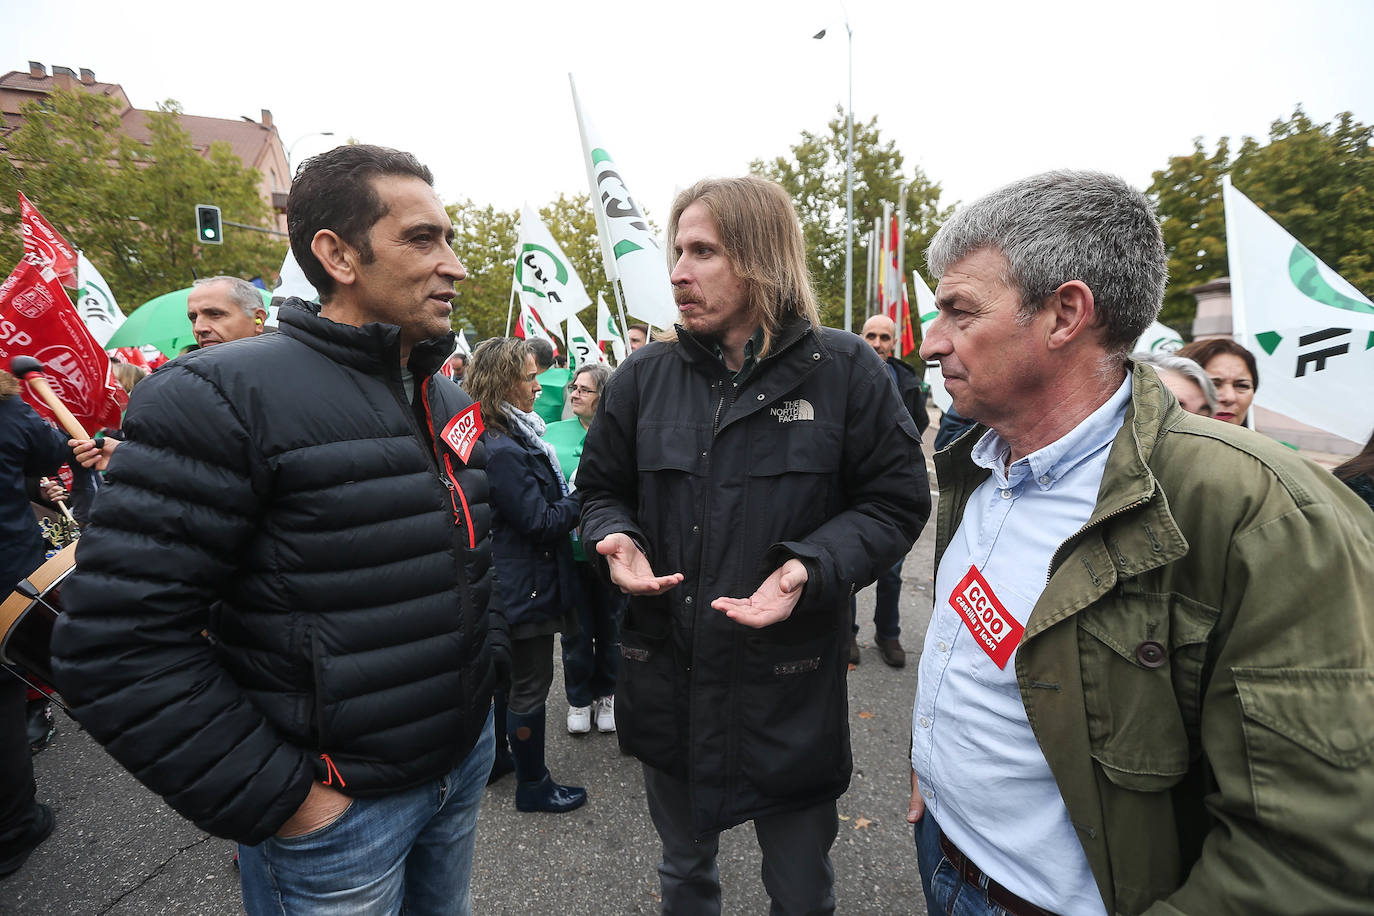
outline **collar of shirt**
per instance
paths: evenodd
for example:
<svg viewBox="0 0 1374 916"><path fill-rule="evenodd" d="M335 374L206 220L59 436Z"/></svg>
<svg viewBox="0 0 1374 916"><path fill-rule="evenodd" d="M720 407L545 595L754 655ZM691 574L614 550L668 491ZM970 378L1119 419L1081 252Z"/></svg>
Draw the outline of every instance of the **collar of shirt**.
<svg viewBox="0 0 1374 916"><path fill-rule="evenodd" d="M751 375L757 366L756 352L763 347L763 330L760 325L746 342L740 369L732 374L732 381L738 386L742 386ZM722 365L726 365L723 352L718 344L713 344L713 353L721 361Z"/></svg>
<svg viewBox="0 0 1374 916"><path fill-rule="evenodd" d="M992 429L984 434L971 453L971 459L976 465L988 469L999 487L1010 490L1026 479L1033 479L1041 490L1048 490L1069 471L1110 443L1119 431L1131 393L1131 380L1129 373L1116 392L1103 404L1068 433L1057 440L1007 466L1006 460L1010 452L1010 445Z"/></svg>

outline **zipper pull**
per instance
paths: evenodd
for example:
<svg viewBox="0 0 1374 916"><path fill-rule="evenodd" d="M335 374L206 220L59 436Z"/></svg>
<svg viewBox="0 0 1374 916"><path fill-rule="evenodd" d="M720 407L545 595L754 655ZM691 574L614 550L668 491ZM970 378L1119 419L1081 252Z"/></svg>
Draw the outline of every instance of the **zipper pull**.
<svg viewBox="0 0 1374 916"><path fill-rule="evenodd" d="M346 787L346 782L340 772L327 753L323 753L319 756L326 764L327 774L327 778L322 785L329 786L333 785L334 777L338 777L339 788Z"/></svg>

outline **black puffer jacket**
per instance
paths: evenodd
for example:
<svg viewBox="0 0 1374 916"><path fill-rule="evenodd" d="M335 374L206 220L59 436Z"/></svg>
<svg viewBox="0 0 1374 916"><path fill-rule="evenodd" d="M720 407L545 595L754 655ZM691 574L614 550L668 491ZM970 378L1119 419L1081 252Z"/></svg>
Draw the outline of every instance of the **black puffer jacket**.
<svg viewBox="0 0 1374 916"><path fill-rule="evenodd" d="M929 416L926 406L926 393L923 388L921 378L916 369L894 357L888 359L887 363L895 369L899 396L920 433L924 433L929 424Z"/></svg>
<svg viewBox="0 0 1374 916"><path fill-rule="evenodd" d="M452 347L451 336L420 343L408 361L417 383L415 405L406 404L399 372L399 330L390 325L345 326L318 317L318 307L291 300L281 310L282 333L214 346L179 358L140 384L124 422L128 440L117 450L64 594L66 611L53 635L56 680L83 726L141 781L206 831L253 845L271 835L295 811L316 779L357 797L395 792L439 776L464 759L476 740L490 706L489 659L483 648L489 592L489 510L483 446L478 442L465 465L441 434L449 420L472 404L455 383L434 374Z"/></svg>
<svg viewBox="0 0 1374 916"><path fill-rule="evenodd" d="M684 573L684 582L660 596L631 597L624 627L616 700L617 729L622 747L646 763L690 781L693 827L700 833L835 798L846 790L851 772L845 658L849 637L848 597L907 552L929 515L930 497L917 433L880 358L857 336L800 322L781 329L772 351L738 390L719 359L680 328L678 343L651 343L633 354L610 379L587 437L577 477L583 497L582 534L590 558L597 542L614 532L626 532L643 544L655 574ZM775 569L792 556L804 561L810 578L790 619L763 629L743 627L709 605L717 597L748 598Z"/></svg>

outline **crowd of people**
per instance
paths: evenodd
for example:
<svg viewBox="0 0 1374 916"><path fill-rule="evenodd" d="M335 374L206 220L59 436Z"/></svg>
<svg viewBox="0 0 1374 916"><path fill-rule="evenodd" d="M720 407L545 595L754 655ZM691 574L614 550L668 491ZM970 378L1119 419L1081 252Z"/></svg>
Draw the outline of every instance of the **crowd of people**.
<svg viewBox="0 0 1374 916"><path fill-rule="evenodd" d="M134 396L119 431L71 441L41 422L0 372L0 596L40 565L46 549L30 503L68 494L38 481L70 463L82 533L52 640L52 680L74 717L122 765L204 831L234 840L248 913L467 913L479 804L485 786L514 773L518 811L559 815L586 804L587 790L555 779L545 759L556 634L564 681L553 720L573 735L610 734L642 764L646 806L662 844L658 873L665 914L720 913L719 832L752 821L774 914L835 912L837 803L852 778L846 671L861 660L854 593L876 581L875 646L885 665L903 667L899 602L904 563L933 507L920 439L931 418L920 376L894 353L898 327L876 314L857 336L821 325L794 206L780 186L756 177L702 180L678 194L667 223L677 326L626 329L632 353L619 365L564 365L547 341L499 337L458 355L450 325L455 286L465 278L430 171L406 152L352 144L305 161L294 180L287 215L292 251L320 301L286 300L271 334L258 290L231 276L200 281L187 301L198 346L147 375L119 368ZM934 598L911 709L910 821L916 868L932 914L1368 913L1374 897L1374 593L1374 440L1333 475L1245 427L1259 379L1253 355L1228 339L1199 340L1170 355L1129 352L1159 310L1165 277L1164 245L1149 201L1111 175L1055 171L1016 182L959 209L936 234L928 254L939 308L920 355L939 364L954 406L940 418ZM0 684L0 877L15 871L54 828L52 812L36 801L29 746L35 698L8 676Z"/></svg>

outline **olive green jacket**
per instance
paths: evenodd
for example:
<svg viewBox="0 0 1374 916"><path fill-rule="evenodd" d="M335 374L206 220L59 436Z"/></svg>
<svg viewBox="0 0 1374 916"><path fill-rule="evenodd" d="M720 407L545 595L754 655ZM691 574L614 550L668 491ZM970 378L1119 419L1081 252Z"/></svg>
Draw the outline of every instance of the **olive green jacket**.
<svg viewBox="0 0 1374 916"><path fill-rule="evenodd" d="M1057 783L1110 914L1374 914L1374 514L1331 474L1250 430L1185 413L1149 368L1134 366L1131 404L1110 452L1094 513L1082 530L1058 547L1017 653L1016 671L1028 718ZM965 436L935 457L939 480L936 565L957 528L969 496L988 474L968 458L981 432Z"/></svg>

